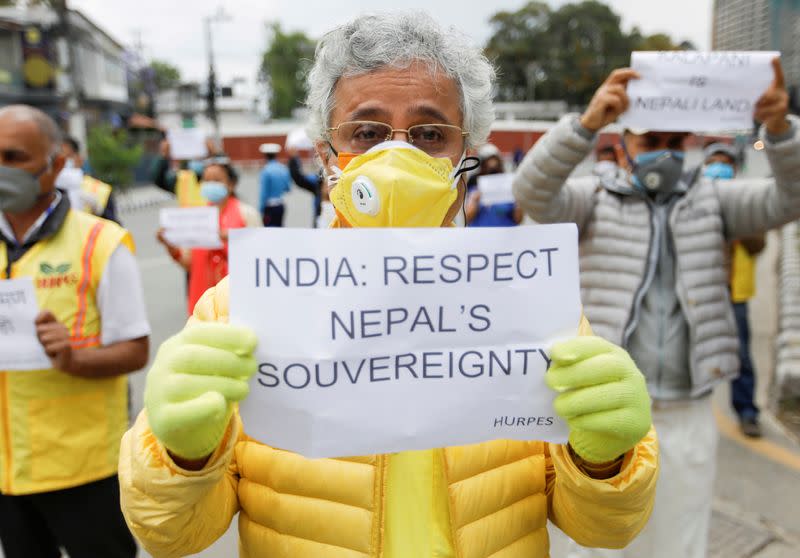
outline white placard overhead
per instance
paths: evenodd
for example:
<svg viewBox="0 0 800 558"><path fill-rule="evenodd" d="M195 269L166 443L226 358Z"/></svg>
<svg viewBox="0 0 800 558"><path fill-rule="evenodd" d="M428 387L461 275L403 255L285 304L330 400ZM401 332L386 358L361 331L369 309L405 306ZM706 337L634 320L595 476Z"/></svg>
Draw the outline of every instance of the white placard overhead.
<svg viewBox="0 0 800 558"><path fill-rule="evenodd" d="M552 342L576 335L580 314L577 228L572 224L515 228L302 230L296 229L239 229L230 232L230 322L251 327L258 335L258 370L251 383L251 392L240 408L247 434L270 445L313 457L360 455L468 444L494 439L565 441L569 430L552 409L553 392L543 383Z"/></svg>
<svg viewBox="0 0 800 558"><path fill-rule="evenodd" d="M220 237L219 222L219 209L215 206L206 206L202 207L172 208L161 208L159 215L160 225L164 230L164 237L171 244L180 248L205 248L214 249L223 247Z"/></svg>
<svg viewBox="0 0 800 558"><path fill-rule="evenodd" d="M515 202L512 190L513 173L502 173L500 174L494 174L478 176L477 183L479 191L481 195L480 200L481 205L488 206L499 204L511 203Z"/></svg>
<svg viewBox="0 0 800 558"><path fill-rule="evenodd" d="M11 370L18 371L51 369L52 365L37 337L35 323L36 317L39 311L32 278L18 278L20 279L0 280L0 370Z"/></svg>
<svg viewBox="0 0 800 558"><path fill-rule="evenodd" d="M170 157L174 160L187 160L202 159L208 156L205 133L201 129L195 128L174 128L167 131L167 137L170 147Z"/></svg>
<svg viewBox="0 0 800 558"><path fill-rule="evenodd" d="M314 146L313 143L303 128L299 128L291 131L287 136L285 142L285 147L288 151L290 149L299 150L313 150Z"/></svg>
<svg viewBox="0 0 800 558"><path fill-rule="evenodd" d="M658 52L632 52L631 67L640 73L641 79L631 80L626 88L631 102L629 108L620 119L620 124L628 128L661 131L711 132L752 129L755 104L773 80L772 60L780 53L768 51L746 52L720 51L708 52L686 51L662 51Z"/></svg>

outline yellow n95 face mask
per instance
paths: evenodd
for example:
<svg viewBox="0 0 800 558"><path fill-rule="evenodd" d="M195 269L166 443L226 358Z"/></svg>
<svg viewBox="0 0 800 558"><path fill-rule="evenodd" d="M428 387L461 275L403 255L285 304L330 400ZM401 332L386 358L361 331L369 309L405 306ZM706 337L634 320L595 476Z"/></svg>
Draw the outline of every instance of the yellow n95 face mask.
<svg viewBox="0 0 800 558"><path fill-rule="evenodd" d="M458 196L457 186L460 172L454 168L449 158L434 158L410 144L397 141L389 141L377 145L365 153L352 158L342 170L334 168L335 175L329 178L333 186L329 193L330 199L336 211L340 226L361 227L440 227Z"/></svg>

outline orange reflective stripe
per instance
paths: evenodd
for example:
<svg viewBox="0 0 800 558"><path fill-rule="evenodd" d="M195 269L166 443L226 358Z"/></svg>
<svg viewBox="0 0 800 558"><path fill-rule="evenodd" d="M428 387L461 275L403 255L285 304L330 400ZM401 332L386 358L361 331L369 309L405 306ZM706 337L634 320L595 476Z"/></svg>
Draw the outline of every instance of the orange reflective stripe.
<svg viewBox="0 0 800 558"><path fill-rule="evenodd" d="M103 226L103 222L99 222L94 225L90 231L81 257L82 267L82 275L78 289L78 310L70 337L79 338L83 338L83 331L87 308L87 300L91 279L92 265L91 265L93 253L96 246L99 234Z"/></svg>
<svg viewBox="0 0 800 558"><path fill-rule="evenodd" d="M101 342L101 335L94 335L96 336L82 337L70 337L70 344L73 349L89 348L92 347L100 346Z"/></svg>

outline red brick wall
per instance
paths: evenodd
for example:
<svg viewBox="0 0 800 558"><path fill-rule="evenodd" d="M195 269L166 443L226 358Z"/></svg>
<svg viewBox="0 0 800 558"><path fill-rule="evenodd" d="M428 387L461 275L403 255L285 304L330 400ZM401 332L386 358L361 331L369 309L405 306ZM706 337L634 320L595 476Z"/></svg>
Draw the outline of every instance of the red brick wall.
<svg viewBox="0 0 800 558"><path fill-rule="evenodd" d="M239 163L247 163L260 164L264 159L263 155L257 150L262 143L277 143L284 146L285 140L285 135L274 136L232 137L223 138L223 148L230 158ZM506 156L511 156L518 147L526 152L544 135L544 131L520 131L496 130L491 133L489 141L497 146ZM597 146L603 146L619 142L619 135L605 133L600 135ZM689 140L689 147L701 147L711 138L695 136ZM286 155L284 151L279 156L279 160L286 160Z"/></svg>
<svg viewBox="0 0 800 558"><path fill-rule="evenodd" d="M259 146L264 143L277 143L284 146L286 135L278 136L229 137L223 138L223 150L231 159L238 162L255 161L264 161L264 155L259 152ZM279 159L283 157L279 156Z"/></svg>

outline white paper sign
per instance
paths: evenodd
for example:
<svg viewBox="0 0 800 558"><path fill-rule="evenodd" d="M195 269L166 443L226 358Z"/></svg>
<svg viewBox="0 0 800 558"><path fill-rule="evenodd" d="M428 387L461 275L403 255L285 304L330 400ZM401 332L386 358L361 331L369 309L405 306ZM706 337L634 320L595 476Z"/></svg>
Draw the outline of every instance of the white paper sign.
<svg viewBox="0 0 800 558"><path fill-rule="evenodd" d="M291 131L287 136L285 142L285 149L306 150L310 151L314 148L313 143L308 136L304 128L299 128Z"/></svg>
<svg viewBox="0 0 800 558"><path fill-rule="evenodd" d="M203 131L197 128L175 128L167 130L167 137L170 147L170 155L173 160L186 160L201 159L208 156L205 134Z"/></svg>
<svg viewBox="0 0 800 558"><path fill-rule="evenodd" d="M68 191L75 190L80 190L84 177L83 169L77 168L63 168L60 172L56 179L55 186L60 189Z"/></svg>
<svg viewBox="0 0 800 558"><path fill-rule="evenodd" d="M64 168L59 174L56 179L55 186L60 189L66 192L70 202L70 206L74 209L80 210L84 210L87 204L87 200L81 188L84 177L83 169L77 168Z"/></svg>
<svg viewBox="0 0 800 558"><path fill-rule="evenodd" d="M240 406L247 434L266 443L311 457L351 456L468 444L494 439L565 441L569 430L552 409L554 394L544 383L550 345L556 340L576 335L580 316L577 228L570 224L531 227L456 229L344 229L340 230L244 229L232 230L229 256L231 322L252 327L259 337L258 366L249 397Z"/></svg>
<svg viewBox="0 0 800 558"><path fill-rule="evenodd" d="M219 222L219 212L217 206L205 206L203 207L171 208L162 208L159 215L160 225L164 230L164 237L169 243L181 248L203 248L214 249L221 248L223 245L220 239Z"/></svg>
<svg viewBox="0 0 800 558"><path fill-rule="evenodd" d="M0 280L0 370L11 370L18 371L51 369L52 365L37 337L35 325L35 320L38 313L38 306L32 278L21 278L19 279Z"/></svg>
<svg viewBox="0 0 800 558"><path fill-rule="evenodd" d="M512 190L513 173L503 173L499 174L483 175L478 177L478 189L481 195L480 202L482 206L489 206L499 204L511 203L515 202Z"/></svg>
<svg viewBox="0 0 800 558"><path fill-rule="evenodd" d="M732 52L663 51L659 52L632 52L631 67L640 73L642 78L628 82L627 90L630 100L630 107L619 120L624 127L661 131L707 132L752 129L755 104L773 80L771 60L780 54L768 51L750 52Z"/></svg>

